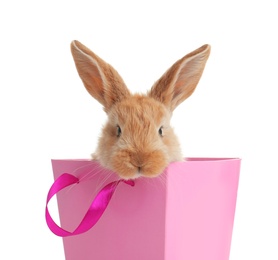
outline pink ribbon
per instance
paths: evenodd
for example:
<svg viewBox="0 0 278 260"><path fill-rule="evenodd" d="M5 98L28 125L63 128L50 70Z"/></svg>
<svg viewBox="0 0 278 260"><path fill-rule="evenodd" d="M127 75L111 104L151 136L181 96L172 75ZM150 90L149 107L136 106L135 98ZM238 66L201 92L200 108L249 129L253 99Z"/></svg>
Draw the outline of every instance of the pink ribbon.
<svg viewBox="0 0 278 260"><path fill-rule="evenodd" d="M48 208L48 204L51 198L57 193L61 190L71 185L79 183L79 179L75 176L67 173L64 173L55 180L49 191L47 196L46 207L45 215L47 224L50 230L55 234L62 237L77 235L85 232L92 228L98 221L104 212L108 205L119 183L123 182L133 187L135 184L133 180L120 180L112 182L108 184L103 188L99 192L94 199L84 217L81 221L77 228L72 232L66 230L57 225L50 215Z"/></svg>

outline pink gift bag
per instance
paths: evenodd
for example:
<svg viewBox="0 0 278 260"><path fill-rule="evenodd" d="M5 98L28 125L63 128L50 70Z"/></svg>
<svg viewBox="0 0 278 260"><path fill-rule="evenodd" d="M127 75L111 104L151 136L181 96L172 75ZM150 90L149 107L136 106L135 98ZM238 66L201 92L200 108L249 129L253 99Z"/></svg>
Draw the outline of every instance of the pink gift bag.
<svg viewBox="0 0 278 260"><path fill-rule="evenodd" d="M82 160L52 160L53 171L55 180L64 173L68 173L77 177L70 186L63 189L57 193L58 206L61 226L65 232L75 230L86 214L94 199L105 185L114 183L113 197L109 195L109 203L102 198L98 197L99 202L105 202L107 206L96 220L94 226L87 231L76 235L63 237L64 248L66 260L188 260L228 260L230 251L240 168L240 158L186 158L184 162L171 163L164 172L158 178L138 178L133 183L115 182L120 179L116 174L103 169L96 161ZM107 191L102 191L102 195Z"/></svg>

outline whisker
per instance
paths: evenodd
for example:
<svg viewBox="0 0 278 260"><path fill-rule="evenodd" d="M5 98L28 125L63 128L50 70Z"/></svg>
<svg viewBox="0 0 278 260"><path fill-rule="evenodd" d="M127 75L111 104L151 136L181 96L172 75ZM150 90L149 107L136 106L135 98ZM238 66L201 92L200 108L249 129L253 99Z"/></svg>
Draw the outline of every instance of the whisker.
<svg viewBox="0 0 278 260"><path fill-rule="evenodd" d="M81 166L76 168L72 173L73 174L77 173L77 171L79 171L85 168L86 167L90 166L95 163L94 161L90 160L91 161L87 161L89 162Z"/></svg>

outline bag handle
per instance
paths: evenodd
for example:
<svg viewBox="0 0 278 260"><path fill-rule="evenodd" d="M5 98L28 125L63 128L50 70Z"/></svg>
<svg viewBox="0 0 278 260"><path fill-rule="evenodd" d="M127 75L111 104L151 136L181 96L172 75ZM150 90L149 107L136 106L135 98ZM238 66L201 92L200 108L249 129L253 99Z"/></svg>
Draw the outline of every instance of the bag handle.
<svg viewBox="0 0 278 260"><path fill-rule="evenodd" d="M108 184L103 188L99 191L95 198L92 202L88 210L78 226L73 232L68 231L58 226L52 218L48 210L48 204L51 198L61 190L73 184L77 184L81 181L77 177L73 175L68 173L64 173L57 178L52 185L48 193L47 197L45 215L46 221L49 228L55 235L63 237L72 236L84 233L93 227L98 221L104 212L108 205L119 183L123 182L133 187L135 184L133 180L122 180L114 181Z"/></svg>

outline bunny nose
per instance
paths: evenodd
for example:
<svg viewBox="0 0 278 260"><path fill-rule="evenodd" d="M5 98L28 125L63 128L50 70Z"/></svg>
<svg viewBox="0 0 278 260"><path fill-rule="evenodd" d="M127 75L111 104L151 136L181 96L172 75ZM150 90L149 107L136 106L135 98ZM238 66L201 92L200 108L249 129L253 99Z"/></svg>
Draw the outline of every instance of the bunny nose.
<svg viewBox="0 0 278 260"><path fill-rule="evenodd" d="M143 168L145 163L144 161L143 154L137 152L137 153L132 154L131 158L130 159L131 164L137 169L137 173L140 174L142 174Z"/></svg>

